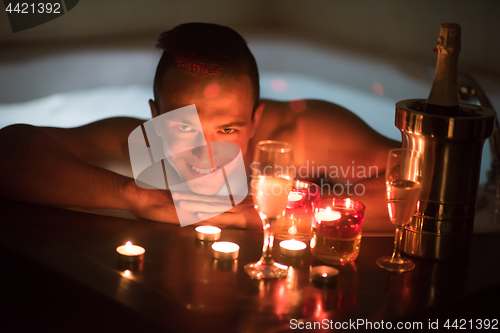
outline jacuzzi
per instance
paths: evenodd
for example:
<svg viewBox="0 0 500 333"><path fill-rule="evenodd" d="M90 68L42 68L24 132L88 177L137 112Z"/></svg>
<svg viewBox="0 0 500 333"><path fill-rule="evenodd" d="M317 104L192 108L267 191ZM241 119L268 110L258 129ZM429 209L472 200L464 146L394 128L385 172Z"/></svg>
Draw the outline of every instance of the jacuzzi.
<svg viewBox="0 0 500 333"><path fill-rule="evenodd" d="M150 115L148 100L153 97L152 88L153 78L160 52L155 50L151 41L151 47L87 48L46 52L42 55L36 56L27 51L20 56L2 56L0 64L0 128L15 123L26 123L35 125L69 127L82 125L96 120L114 116L128 116L148 119ZM261 76L261 97L282 100L314 98L334 102L351 110L378 132L392 139L400 140L400 134L394 125L395 102L411 98L426 98L432 82L433 68L427 65L381 58L349 52L330 45L310 43L287 36L255 36L247 37L249 45L257 60ZM469 73L481 84L491 100L496 110L500 110L500 83L475 73ZM486 141L483 156L481 182L486 182L486 172L490 166L489 145Z"/></svg>

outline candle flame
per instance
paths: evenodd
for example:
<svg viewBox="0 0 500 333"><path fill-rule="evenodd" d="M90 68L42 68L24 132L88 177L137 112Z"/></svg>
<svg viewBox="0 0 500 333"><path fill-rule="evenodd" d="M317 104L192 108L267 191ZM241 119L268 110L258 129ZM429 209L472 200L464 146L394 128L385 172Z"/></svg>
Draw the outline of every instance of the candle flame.
<svg viewBox="0 0 500 333"><path fill-rule="evenodd" d="M123 244L117 248L117 252L123 255L128 256L134 256L143 254L146 251L141 246L133 245L131 241L127 241L124 246Z"/></svg>
<svg viewBox="0 0 500 333"><path fill-rule="evenodd" d="M214 251L228 253L234 252L239 250L239 245L235 243L223 241L219 242L214 242L216 243L212 244L212 248Z"/></svg>
<svg viewBox="0 0 500 333"><path fill-rule="evenodd" d="M315 248L316 242L315 238L311 238L310 242L310 246L313 250Z"/></svg>
<svg viewBox="0 0 500 333"><path fill-rule="evenodd" d="M213 226L199 226L195 228L196 231L205 234L213 234L220 233L221 231L221 229L217 227Z"/></svg>
<svg viewBox="0 0 500 333"><path fill-rule="evenodd" d="M304 250L307 246L305 243L297 240L291 239L293 240L285 240L281 242L280 243L280 247L284 248L288 250L293 250L297 251L298 250Z"/></svg>
<svg viewBox="0 0 500 333"><path fill-rule="evenodd" d="M288 201L297 201L301 200L303 196L300 193L296 192L290 192L290 194L288 196Z"/></svg>
<svg viewBox="0 0 500 333"><path fill-rule="evenodd" d="M351 208L351 200L352 199L348 198L346 200L346 208Z"/></svg>
<svg viewBox="0 0 500 333"><path fill-rule="evenodd" d="M329 205L326 209L326 214L330 214L331 212L331 208Z"/></svg>
<svg viewBox="0 0 500 333"><path fill-rule="evenodd" d="M325 278L328 276L327 273L322 273L321 276Z"/></svg>

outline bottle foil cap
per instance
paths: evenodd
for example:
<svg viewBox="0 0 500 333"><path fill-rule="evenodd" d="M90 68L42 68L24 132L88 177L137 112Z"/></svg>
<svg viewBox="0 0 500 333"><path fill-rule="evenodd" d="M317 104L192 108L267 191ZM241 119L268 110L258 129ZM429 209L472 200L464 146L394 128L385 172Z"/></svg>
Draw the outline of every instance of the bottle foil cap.
<svg viewBox="0 0 500 333"><path fill-rule="evenodd" d="M440 54L450 54L454 53L458 54L461 49L461 28L459 24L453 23L441 23L440 32L437 42L437 47Z"/></svg>

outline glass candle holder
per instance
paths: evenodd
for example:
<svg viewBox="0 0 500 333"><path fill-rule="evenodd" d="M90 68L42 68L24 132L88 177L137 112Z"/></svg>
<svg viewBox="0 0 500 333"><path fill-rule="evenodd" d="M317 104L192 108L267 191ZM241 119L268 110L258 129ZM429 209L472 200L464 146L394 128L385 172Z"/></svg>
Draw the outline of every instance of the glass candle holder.
<svg viewBox="0 0 500 333"><path fill-rule="evenodd" d="M310 182L297 180L294 185L288 197L287 206L284 215L277 220L274 233L275 238L279 240L287 240L292 239L309 242L311 236L311 227L314 210L319 207L320 199L320 186Z"/></svg>
<svg viewBox="0 0 500 333"><path fill-rule="evenodd" d="M311 252L313 256L327 263L338 264L355 260L359 254L363 220L365 207L361 202L347 198L330 198L321 200L320 207L315 209L314 216L312 222L312 237L310 243Z"/></svg>

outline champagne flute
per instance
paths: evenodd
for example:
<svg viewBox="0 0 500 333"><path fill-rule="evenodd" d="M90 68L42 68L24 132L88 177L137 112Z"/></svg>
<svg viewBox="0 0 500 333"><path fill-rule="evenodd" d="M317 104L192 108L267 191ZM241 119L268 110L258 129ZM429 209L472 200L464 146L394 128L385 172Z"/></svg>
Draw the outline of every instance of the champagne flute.
<svg viewBox="0 0 500 333"><path fill-rule="evenodd" d="M423 167L423 162L420 154L417 150L403 149L394 149L389 152L387 164L386 175L387 202L390 220L395 227L395 233L394 250L392 256L379 258L376 262L378 266L390 271L402 272L411 271L416 265L410 260L401 258L399 250L404 226L408 223L415 210L421 191L421 171Z"/></svg>
<svg viewBox="0 0 500 333"><path fill-rule="evenodd" d="M293 186L294 175L289 168L292 164L292 156L293 148L291 144L278 141L269 140L259 142L256 148L253 162L251 166L252 172L251 190L255 207L261 217L263 225L264 237L262 256L258 262L245 265L245 270L252 278L259 279L277 279L286 277L288 267L275 262L272 258L272 251L274 240L274 228L278 217L283 215L285 210L289 194Z"/></svg>

